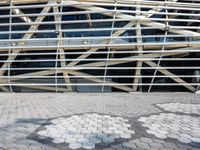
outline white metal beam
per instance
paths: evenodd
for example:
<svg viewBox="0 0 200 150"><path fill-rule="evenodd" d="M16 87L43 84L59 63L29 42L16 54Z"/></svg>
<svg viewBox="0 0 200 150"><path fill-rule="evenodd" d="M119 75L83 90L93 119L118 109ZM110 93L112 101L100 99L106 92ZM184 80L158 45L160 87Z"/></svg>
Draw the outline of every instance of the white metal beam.
<svg viewBox="0 0 200 150"><path fill-rule="evenodd" d="M58 36L59 41L58 42L58 52L63 53L64 53L64 49L59 47L61 44L62 46L63 40L62 41L63 37L62 35L63 33L61 31L61 24L56 24L56 29L58 33L57 38ZM63 72L63 76L66 76L64 77L65 83L71 83L69 78L69 75L65 72ZM61 20L62 16L58 15L54 15L55 22L56 21L61 22ZM58 7L53 7L53 11L56 13L60 12L59 11ZM62 67L66 67L66 62L64 61L62 61L60 62ZM65 59L65 55L63 54L58 55L60 56L60 59ZM70 91L72 91L72 87L71 86L67 86L67 89ZM66 77L67 75L68 77Z"/></svg>

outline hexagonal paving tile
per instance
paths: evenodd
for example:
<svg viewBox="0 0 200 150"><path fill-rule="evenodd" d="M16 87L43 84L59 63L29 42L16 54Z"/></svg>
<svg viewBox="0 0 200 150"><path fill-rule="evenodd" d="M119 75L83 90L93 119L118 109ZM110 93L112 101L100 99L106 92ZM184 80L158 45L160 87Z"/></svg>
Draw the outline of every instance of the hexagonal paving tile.
<svg viewBox="0 0 200 150"><path fill-rule="evenodd" d="M78 115L74 115L70 117L63 117L51 120L49 125L44 125L44 130L37 131L37 136L38 134L41 139L49 138L53 138L52 142L55 144L64 143L68 144L69 149L91 149L95 148L95 144L104 143L108 144L116 141L114 140L119 138L126 139L130 139L135 132L134 131L129 129L131 126L128 122L128 120L121 117L112 117L108 115L101 115L93 113L91 114L87 113L89 114Z"/></svg>
<svg viewBox="0 0 200 150"><path fill-rule="evenodd" d="M199 131L200 131L200 117L194 117L187 115L179 115L171 113L161 113L157 115L152 115L148 117L142 117L137 120L144 123L141 125L148 128L147 133L152 134L158 138L162 139L171 138L177 139L179 141L183 143L189 143L193 142L200 143L200 132L196 132Z"/></svg>
<svg viewBox="0 0 200 150"><path fill-rule="evenodd" d="M200 104L194 104L178 103L167 103L163 104L156 104L156 106L160 108L166 110L164 111L177 112L188 114L195 114L200 115Z"/></svg>

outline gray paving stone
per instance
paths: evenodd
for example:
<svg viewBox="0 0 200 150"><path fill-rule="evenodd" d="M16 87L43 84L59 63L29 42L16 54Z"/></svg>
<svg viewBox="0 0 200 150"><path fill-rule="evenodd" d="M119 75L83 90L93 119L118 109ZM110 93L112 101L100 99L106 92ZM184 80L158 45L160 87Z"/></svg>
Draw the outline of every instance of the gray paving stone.
<svg viewBox="0 0 200 150"><path fill-rule="evenodd" d="M167 135L170 139L171 138L177 139L179 137L178 134L169 134Z"/></svg>
<svg viewBox="0 0 200 150"><path fill-rule="evenodd" d="M160 143L149 143L150 147L154 148L158 148L161 149L165 147Z"/></svg>
<svg viewBox="0 0 200 150"><path fill-rule="evenodd" d="M163 140L158 139L154 139L152 140L156 143L165 143L165 141Z"/></svg>
<svg viewBox="0 0 200 150"><path fill-rule="evenodd" d="M167 137L167 135L161 133L158 133L154 134L156 137L162 139L166 139Z"/></svg>
<svg viewBox="0 0 200 150"><path fill-rule="evenodd" d="M153 143L153 140L149 138L142 137L141 139L140 137L140 141L146 143L151 144L149 143Z"/></svg>
<svg viewBox="0 0 200 150"><path fill-rule="evenodd" d="M117 149L123 149L123 145L122 144L118 144L113 146L110 148Z"/></svg>
<svg viewBox="0 0 200 150"><path fill-rule="evenodd" d="M181 147L182 148L178 147L180 148L176 148L176 150L191 150L189 148Z"/></svg>
<svg viewBox="0 0 200 150"><path fill-rule="evenodd" d="M178 103L170 103L166 104L157 104L157 106L167 111L174 112L179 112L183 113L192 114L192 113L200 115L200 112L196 111L200 108L200 105L198 104Z"/></svg>
<svg viewBox="0 0 200 150"><path fill-rule="evenodd" d="M165 148L174 149L178 148L176 144L167 142L165 143L161 143L163 144Z"/></svg>
<svg viewBox="0 0 200 150"><path fill-rule="evenodd" d="M130 148L134 149L135 148L136 149L137 148L136 144L130 141L131 142L126 142L122 144L124 148Z"/></svg>
<svg viewBox="0 0 200 150"><path fill-rule="evenodd" d="M115 150L112 148L105 148L102 150Z"/></svg>
<svg viewBox="0 0 200 150"><path fill-rule="evenodd" d="M146 143L141 143L143 142L139 143L136 143L137 148L138 148L141 149L139 148L145 149L149 149L150 147L150 145Z"/></svg>
<svg viewBox="0 0 200 150"><path fill-rule="evenodd" d="M149 149L144 149L147 150L162 150L158 148L153 147L155 148L150 147Z"/></svg>
<svg viewBox="0 0 200 150"><path fill-rule="evenodd" d="M123 148L125 147L121 148L116 148L116 150L131 150L133 149L127 148Z"/></svg>
<svg viewBox="0 0 200 150"><path fill-rule="evenodd" d="M192 146L188 145L183 144L185 145L181 144L176 144L178 148L175 148L179 150L181 149L186 150L187 148L187 150L192 148Z"/></svg>
<svg viewBox="0 0 200 150"><path fill-rule="evenodd" d="M57 148L43 144L34 141L27 138L37 128L48 119L52 118L56 118L62 116L69 116L69 115L86 113L95 112L99 114L120 115L122 118L127 117L135 118L133 117L144 116L154 114L153 117L162 111L161 109L157 109L154 105L160 103L190 103L194 104L199 103L199 96L192 94L179 93L171 94L162 93L148 94L126 94L122 93L96 94L77 94L69 93L65 94L41 93L37 94L35 93L18 94L12 93L14 94L1 94L0 102L0 136L5 138L0 138L0 147L6 149L11 148L15 148L21 150L26 149L31 150L35 148L39 150L54 150ZM180 132L178 130L177 134L182 133L188 134L192 137L193 136L200 136L200 133L198 133L199 128L195 125L196 123L195 118L189 122L192 122L191 125L185 125L182 129L186 131ZM185 112L198 113L194 109L192 110L186 109ZM190 144L185 143L184 147L187 147L187 149L191 149L191 146L186 146ZM81 125L82 121L77 117L73 119L79 120ZM76 128L80 127L79 124L74 124ZM139 142L150 143L150 142L139 140ZM144 128L139 129L139 131L144 132ZM178 129L179 125L172 126ZM162 126L163 129L168 128L167 126ZM158 142L153 139L150 139L155 143ZM140 136L136 136L135 139L141 138ZM179 141L173 140L174 144ZM185 149L182 147L177 147L183 150ZM5 131L1 131L2 128L5 128ZM151 135L146 138L152 138L152 135ZM159 143L164 143L162 139ZM98 129L103 127L99 126L98 125ZM191 128L191 132L185 132L190 131ZM142 134L143 136L147 134ZM128 122L122 123L124 124ZM11 144L16 143L18 144Z"/></svg>
<svg viewBox="0 0 200 150"><path fill-rule="evenodd" d="M192 148L189 149L191 150L199 150L200 148L196 147L192 147Z"/></svg>

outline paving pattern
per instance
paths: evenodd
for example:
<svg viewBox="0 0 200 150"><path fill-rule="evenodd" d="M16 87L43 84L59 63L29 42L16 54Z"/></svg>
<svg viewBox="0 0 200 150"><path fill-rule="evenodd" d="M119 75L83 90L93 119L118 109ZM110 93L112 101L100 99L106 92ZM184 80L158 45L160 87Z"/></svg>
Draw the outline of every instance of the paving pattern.
<svg viewBox="0 0 200 150"><path fill-rule="evenodd" d="M125 139L130 139L135 132L134 131L129 129L131 126L128 122L128 120L121 117L112 117L109 115L101 115L94 113L91 114L76 115L72 115L71 117L63 117L51 120L49 125L45 125L43 130L38 131L37 134L39 135L38 139L52 138L53 140L52 142L57 144L62 143L67 143L69 144L69 148L74 149L84 148L85 149L91 149L95 148L95 144L102 143L114 143L116 139L120 138Z"/></svg>
<svg viewBox="0 0 200 150"><path fill-rule="evenodd" d="M157 104L156 106L160 108L166 110L164 111L174 112L178 112L188 114L196 114L200 115L200 104L194 104L178 103L167 103L163 104Z"/></svg>
<svg viewBox="0 0 200 150"><path fill-rule="evenodd" d="M149 117L142 117L139 119L137 120L143 122L142 126L149 128L146 132L154 135L158 138L162 139L171 138L177 139L179 141L183 143L188 143L195 142L200 143L200 117L194 117L187 115L180 115L169 113L161 113L157 115L152 115Z"/></svg>
<svg viewBox="0 0 200 150"><path fill-rule="evenodd" d="M5 94L0 94L0 150L70 150L74 149L79 150L91 149L96 150L168 150L200 150L200 118L199 111L200 99L199 95L184 93L173 93L135 94L131 93L127 94L123 93L95 94L76 94L78 93L56 94L43 93L37 94Z"/></svg>

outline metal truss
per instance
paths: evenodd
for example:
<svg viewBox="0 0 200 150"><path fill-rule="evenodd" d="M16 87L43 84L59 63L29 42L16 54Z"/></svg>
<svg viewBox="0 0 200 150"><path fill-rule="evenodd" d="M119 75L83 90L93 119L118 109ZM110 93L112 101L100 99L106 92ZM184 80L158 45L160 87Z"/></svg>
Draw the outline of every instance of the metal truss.
<svg viewBox="0 0 200 150"><path fill-rule="evenodd" d="M134 92L139 91L146 92L167 90L171 91L175 90L196 92L199 88L200 84L200 1L196 0L164 0L160 1L144 0L53 0L0 0L0 89L5 92L14 92L21 88L43 91L68 92L76 91L80 87L85 88L87 92L93 91L96 87L98 92L108 92L115 91Z"/></svg>

